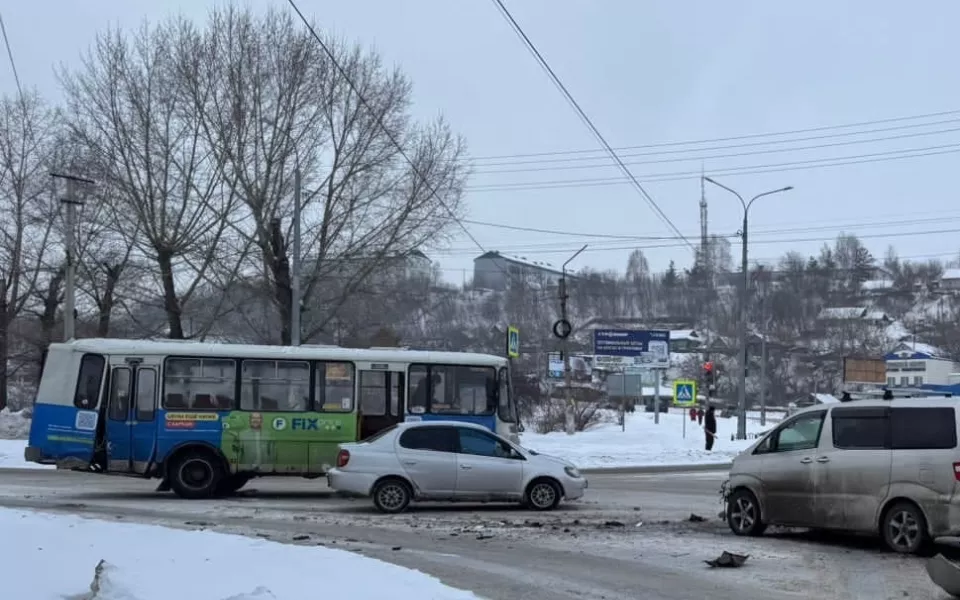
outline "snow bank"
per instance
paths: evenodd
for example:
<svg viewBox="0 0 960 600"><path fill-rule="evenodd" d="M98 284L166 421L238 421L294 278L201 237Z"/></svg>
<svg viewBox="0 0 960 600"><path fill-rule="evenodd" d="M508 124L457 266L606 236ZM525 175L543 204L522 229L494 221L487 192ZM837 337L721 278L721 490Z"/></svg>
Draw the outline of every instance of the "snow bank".
<svg viewBox="0 0 960 600"><path fill-rule="evenodd" d="M655 425L653 412L627 413L626 432L617 424L604 423L588 430L569 436L564 433L524 433L521 437L522 445L536 451L564 458L583 468L602 468L671 465L678 466L729 462L740 452L753 443L752 439L731 441L731 435L736 433L736 418L717 418L718 436L711 452L705 451L705 434L701 426L679 411L660 414L660 423ZM757 433L772 428L776 421L768 415L767 427L761 428L758 421L747 419L747 433Z"/></svg>
<svg viewBox="0 0 960 600"><path fill-rule="evenodd" d="M176 530L155 526L88 520L79 517L0 509L0 528L4 541L4 597L19 600L278 600L312 600L319 597L379 600L479 600L474 594L448 587L429 575L351 553L314 546L297 546L212 532Z"/></svg>
<svg viewBox="0 0 960 600"><path fill-rule="evenodd" d="M19 439L25 439L29 436L30 424L31 423L30 414L24 410L14 412L8 408L4 408L0 413L0 440Z"/></svg>
<svg viewBox="0 0 960 600"><path fill-rule="evenodd" d="M27 444L27 440L10 440L0 439L0 468L18 468L31 469L35 468L44 469L52 469L56 467L50 465L42 465L34 463L29 463L24 460L24 451Z"/></svg>

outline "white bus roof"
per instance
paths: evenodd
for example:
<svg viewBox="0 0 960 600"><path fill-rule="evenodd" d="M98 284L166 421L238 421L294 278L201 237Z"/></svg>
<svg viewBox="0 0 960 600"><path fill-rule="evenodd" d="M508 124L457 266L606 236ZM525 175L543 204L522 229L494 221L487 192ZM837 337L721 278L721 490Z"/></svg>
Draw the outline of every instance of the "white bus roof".
<svg viewBox="0 0 960 600"><path fill-rule="evenodd" d="M488 354L472 353L420 351L397 349L356 349L333 346L283 346L209 343L175 340L156 341L97 338L85 338L63 343L51 344L51 348L60 347L69 348L76 352L136 356L140 355L211 356L244 358L320 360L346 360L351 361L427 363L485 366L506 364L507 358Z"/></svg>

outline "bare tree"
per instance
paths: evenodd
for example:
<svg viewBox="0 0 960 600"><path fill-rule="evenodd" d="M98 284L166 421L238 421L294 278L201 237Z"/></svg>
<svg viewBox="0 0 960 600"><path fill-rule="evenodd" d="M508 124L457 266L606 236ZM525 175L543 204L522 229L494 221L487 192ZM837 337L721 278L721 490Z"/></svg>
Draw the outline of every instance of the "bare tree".
<svg viewBox="0 0 960 600"><path fill-rule="evenodd" d="M119 278L118 261L141 258L155 266L142 276L140 297L157 298L165 316L167 336L177 339L185 338L184 312L199 286L208 281L212 269L232 260L222 252L222 244L229 234L237 205L229 187L223 185L223 170L218 154L207 145L199 116L184 91L182 65L176 61L176 51L184 38L189 39L191 28L185 21L174 20L158 26L144 25L131 36L115 30L100 34L93 49L85 56L81 69L60 74L67 101L71 136L85 148L104 193L99 200L113 203L108 213L119 236L118 257L88 257L87 265L99 263L109 280ZM112 302L104 290L100 304Z"/></svg>
<svg viewBox="0 0 960 600"><path fill-rule="evenodd" d="M291 305L290 240L294 168L303 173L304 298L310 307L304 339L319 335L346 302L374 272L427 244L439 242L459 211L465 175L462 141L441 121L422 126L410 122L411 83L399 72L386 70L377 56L332 39L324 41L336 60L332 60L309 32L285 12L272 10L258 16L247 10L230 8L212 13L204 33L182 49L180 63L191 88L197 113L202 115L209 146L217 150L225 166L227 182L245 205L251 221L241 227L257 249L256 269L270 285L269 299L278 317L281 343L291 342ZM361 91L364 101L353 91L350 81Z"/></svg>
<svg viewBox="0 0 960 600"><path fill-rule="evenodd" d="M48 274L45 265L53 221L49 216L56 212L47 169L56 131L57 113L46 105L37 94L28 94L16 98L0 97L0 329L0 410L7 405L8 363L11 345L11 326L29 305L40 281Z"/></svg>

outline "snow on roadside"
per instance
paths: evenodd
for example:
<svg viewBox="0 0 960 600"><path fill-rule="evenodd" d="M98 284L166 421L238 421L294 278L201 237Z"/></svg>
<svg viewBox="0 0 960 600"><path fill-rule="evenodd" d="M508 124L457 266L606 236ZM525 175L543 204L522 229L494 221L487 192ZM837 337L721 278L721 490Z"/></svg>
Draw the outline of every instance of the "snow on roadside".
<svg viewBox="0 0 960 600"><path fill-rule="evenodd" d="M22 440L16 439L12 440L0 439L0 468L31 469L54 469L55 467L51 465L42 465L35 463L27 462L24 458L24 451L27 445L27 440Z"/></svg>
<svg viewBox="0 0 960 600"><path fill-rule="evenodd" d="M639 412L627 414L625 432L617 423L605 423L571 436L561 432L542 434L526 432L521 435L521 445L533 450L567 459L581 468L604 468L650 466L681 466L730 462L737 454L752 444L754 440L731 440L731 435L736 432L736 418L717 418L718 429L713 451L705 451L705 434L701 426L685 414L675 411L661 414L660 423L655 425L653 413ZM762 432L775 426L774 418L769 418L766 427L760 427L759 421L747 418L747 434Z"/></svg>
<svg viewBox="0 0 960 600"><path fill-rule="evenodd" d="M4 596L21 600L170 600L306 600L324 596L356 600L390 598L398 600L479 600L475 594L448 587L429 575L344 551L312 546L298 546L205 531L184 531L157 526L101 521L72 516L0 509L0 529L3 533L5 556ZM99 591L91 595L90 588L99 561L104 560L98 579Z"/></svg>

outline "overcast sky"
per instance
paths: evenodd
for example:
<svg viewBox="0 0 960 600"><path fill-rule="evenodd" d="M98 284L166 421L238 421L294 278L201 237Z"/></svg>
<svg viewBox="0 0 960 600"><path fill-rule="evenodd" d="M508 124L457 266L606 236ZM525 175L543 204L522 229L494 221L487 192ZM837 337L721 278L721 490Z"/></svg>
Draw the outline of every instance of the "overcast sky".
<svg viewBox="0 0 960 600"><path fill-rule="evenodd" d="M795 191L759 200L751 211L751 259L772 260L791 249L811 254L841 231L859 234L879 258L892 242L903 257L951 259L960 251L960 212L954 175L960 154L960 81L958 73L960 4L954 1L795 1L509 0L505 3L609 142L616 148L736 137L743 139L622 150L623 158L678 229L695 243L699 235L700 168L747 196L791 184ZM470 220L578 233L569 235L522 232L468 223L482 247L558 264L585 242L591 246L572 266L623 269L630 247L661 246L644 249L654 269L663 269L671 259L687 268L693 254L678 241L610 239L601 236L669 237L674 235L616 170L489 0L298 0L302 10L336 33L377 48L388 61L401 65L415 83L416 114L428 118L441 112L466 139L477 162L467 198ZM213 0L133 2L129 0L0 1L22 82L56 99L59 95L53 64L74 64L98 31L110 24L133 27L145 18L157 20L177 11L202 21ZM734 235L742 213L737 198L717 188L707 189L710 233ZM430 252L451 282L466 279L479 250L463 236L446 249ZM743 136L871 122L883 123L755 138ZM14 82L5 59L0 64L0 91L11 94ZM285 0L250 0L251 7L286 6ZM575 149L595 152L518 158L519 154L567 152ZM503 185L529 182L535 189L504 189ZM922 119L896 119L949 112Z"/></svg>

